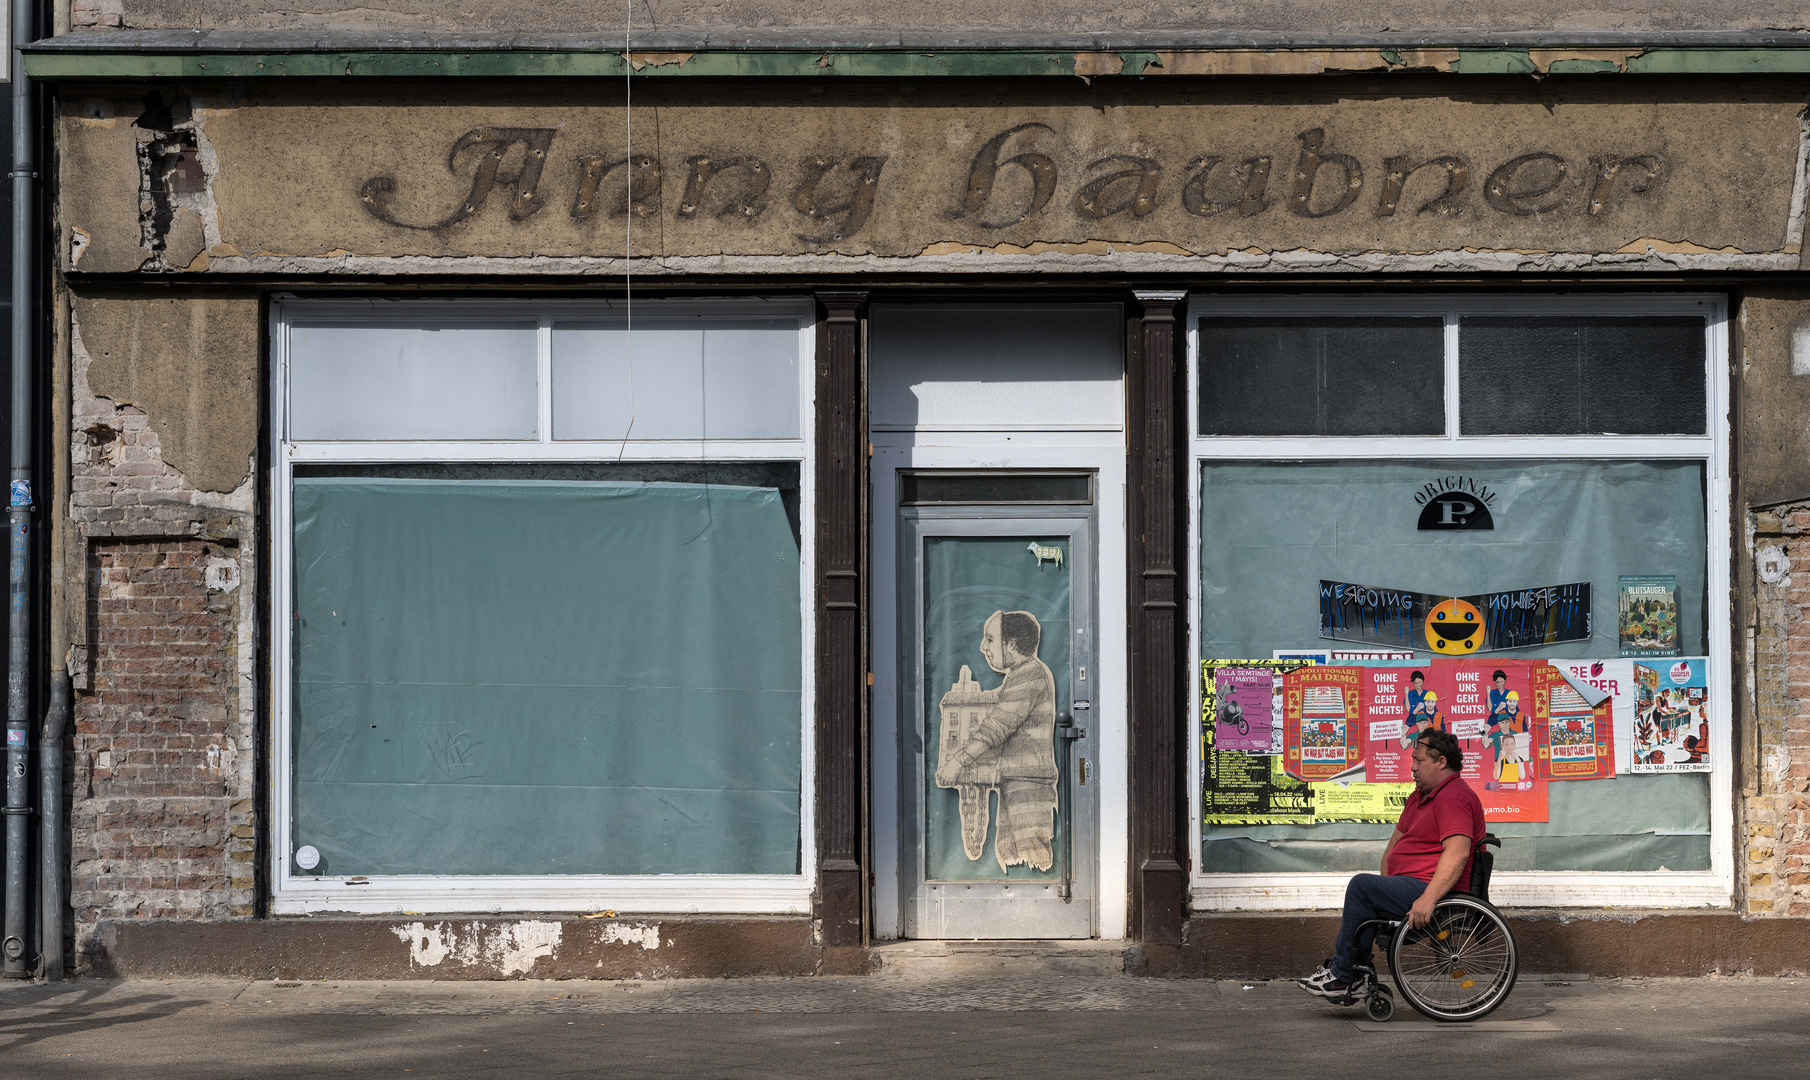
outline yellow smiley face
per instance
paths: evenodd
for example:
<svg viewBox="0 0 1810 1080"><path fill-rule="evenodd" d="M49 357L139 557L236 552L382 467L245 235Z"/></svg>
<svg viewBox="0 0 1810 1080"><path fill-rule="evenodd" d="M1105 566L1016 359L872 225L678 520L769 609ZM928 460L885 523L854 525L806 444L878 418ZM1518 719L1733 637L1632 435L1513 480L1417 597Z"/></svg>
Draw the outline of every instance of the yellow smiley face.
<svg viewBox="0 0 1810 1080"><path fill-rule="evenodd" d="M1428 643L1436 654L1462 655L1476 652L1482 645L1484 626L1480 611L1473 605L1462 599L1453 598L1441 602L1432 609L1426 620L1424 633Z"/></svg>

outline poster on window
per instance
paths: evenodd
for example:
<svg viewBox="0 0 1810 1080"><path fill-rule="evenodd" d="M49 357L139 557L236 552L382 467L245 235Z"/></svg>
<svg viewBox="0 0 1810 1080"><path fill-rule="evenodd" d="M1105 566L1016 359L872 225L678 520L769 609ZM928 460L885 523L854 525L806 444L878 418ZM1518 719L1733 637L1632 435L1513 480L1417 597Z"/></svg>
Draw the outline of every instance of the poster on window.
<svg viewBox="0 0 1810 1080"><path fill-rule="evenodd" d="M1368 643L1403 650L1424 650L1436 656L1454 657L1588 639L1591 635L1590 582L1582 582L1481 593L1457 597L1323 580L1319 581L1320 637Z"/></svg>
<svg viewBox="0 0 1810 1080"><path fill-rule="evenodd" d="M1271 666L1228 665L1208 668L1203 673L1203 688L1209 695L1203 703L1203 722L1214 725L1214 744L1218 749L1268 755L1276 741L1274 707L1279 673Z"/></svg>
<svg viewBox="0 0 1810 1080"><path fill-rule="evenodd" d="M1471 661L1435 660L1427 679L1439 699L1439 725L1458 740L1464 759L1461 775L1479 795L1488 821L1544 822L1549 819L1546 781L1536 775L1533 757L1533 702L1531 669L1544 661L1476 660Z"/></svg>
<svg viewBox="0 0 1810 1080"><path fill-rule="evenodd" d="M1672 657L1681 653L1678 635L1675 575L1620 576L1618 592L1618 623L1619 649L1621 657Z"/></svg>
<svg viewBox="0 0 1810 1080"><path fill-rule="evenodd" d="M1604 696L1593 705L1568 678L1562 668L1547 663L1535 665L1532 671L1533 683L1534 748L1538 775L1552 781L1608 779L1616 775L1613 735L1613 699Z"/></svg>
<svg viewBox="0 0 1810 1080"><path fill-rule="evenodd" d="M1352 667L1313 667L1288 672L1284 677L1284 770L1299 780L1327 781L1362 761L1363 743L1359 714L1361 700L1363 669Z"/></svg>
<svg viewBox="0 0 1810 1080"><path fill-rule="evenodd" d="M1589 688L1605 696L1610 712L1609 738L1614 769L1617 775L1627 775L1633 759L1632 737L1635 695L1633 687L1633 661L1623 658L1553 660L1548 662L1575 686Z"/></svg>
<svg viewBox="0 0 1810 1080"><path fill-rule="evenodd" d="M1281 768L1282 716L1282 675L1304 665L1299 660L1202 660L1202 695L1201 724L1203 815L1204 824L1305 824L1314 822L1312 792L1306 784L1290 776ZM1268 742L1259 750L1245 751L1225 748L1220 742L1218 673L1223 670L1262 671L1268 680L1267 703L1257 710L1240 705L1253 734L1261 724Z"/></svg>
<svg viewBox="0 0 1810 1080"><path fill-rule="evenodd" d="M1630 771L1636 774L1711 771L1707 658L1696 657L1671 660L1636 660L1632 662L1633 704L1632 759Z"/></svg>
<svg viewBox="0 0 1810 1080"><path fill-rule="evenodd" d="M1286 672L1317 661L1294 659L1210 659L1201 661L1202 686L1201 721L1203 762L1207 748L1235 749L1236 745L1220 741L1218 728L1220 711L1219 685L1216 673L1222 669L1259 669L1269 673L1271 689L1268 710L1251 711L1252 699L1248 695L1238 711L1251 732L1245 738L1250 748L1241 752L1260 754L1280 755L1282 751L1283 701L1281 676ZM1256 731L1265 731L1266 743L1256 737ZM1236 731L1238 718L1233 718L1231 726Z"/></svg>
<svg viewBox="0 0 1810 1080"><path fill-rule="evenodd" d="M1411 750L1413 742L1422 726L1409 720L1410 707L1418 707L1423 719L1427 705L1424 672L1404 667L1379 667L1363 667L1361 706L1364 740L1365 779L1371 783L1411 782ZM1410 694L1417 694L1411 706ZM1422 675L1419 680L1411 679L1416 674Z"/></svg>
<svg viewBox="0 0 1810 1080"><path fill-rule="evenodd" d="M1393 824L1399 820L1407 797L1413 790L1413 783L1383 783L1361 782L1347 784L1327 782L1310 784L1313 796L1314 818L1315 822L1376 822Z"/></svg>
<svg viewBox="0 0 1810 1080"><path fill-rule="evenodd" d="M1209 749L1205 755L1203 783L1203 824L1210 825L1310 824L1316 822L1310 786L1283 771L1281 756L1263 756Z"/></svg>

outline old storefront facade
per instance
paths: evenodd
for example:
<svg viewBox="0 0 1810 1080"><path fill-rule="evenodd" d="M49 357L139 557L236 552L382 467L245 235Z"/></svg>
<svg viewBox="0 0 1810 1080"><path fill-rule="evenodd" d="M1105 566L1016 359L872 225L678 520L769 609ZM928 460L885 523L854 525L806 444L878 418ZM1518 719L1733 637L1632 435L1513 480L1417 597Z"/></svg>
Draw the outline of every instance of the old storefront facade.
<svg viewBox="0 0 1810 1080"><path fill-rule="evenodd" d="M1135 971L1278 974L1322 953L1345 876L1373 866L1386 834L1389 694L1433 694L1452 723L1561 669L1615 694L1574 780L1552 769L1564 739L1473 736L1505 845L1495 895L1521 919L1532 970L1656 972L1800 969L1810 930L1809 760L1791 553L1810 516L1810 291L1802 275L1807 95L1797 43L1603 42L1234 45L1157 27L1174 48L1062 47L715 43L701 30L600 38L382 39L352 16L302 38L235 22L180 35L134 4L93 9L27 54L53 105L53 339L45 344L47 672L70 683L67 946L77 971L460 977L860 972L883 941L983 938L1122 942ZM1224 713L1219 661L1318 651L1354 681L1332 767L1299 714ZM1448 639L1390 610L1457 597L1489 627ZM1671 605L1630 638L1618 601L1630 578L1662 582Z"/></svg>

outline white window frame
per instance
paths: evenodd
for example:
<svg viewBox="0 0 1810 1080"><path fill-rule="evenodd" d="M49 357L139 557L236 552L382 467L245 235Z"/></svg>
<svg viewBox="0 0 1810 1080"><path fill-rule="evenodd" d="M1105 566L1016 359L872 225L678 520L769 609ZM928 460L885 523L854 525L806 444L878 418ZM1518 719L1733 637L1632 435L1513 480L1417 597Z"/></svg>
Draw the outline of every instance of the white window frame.
<svg viewBox="0 0 1810 1080"><path fill-rule="evenodd" d="M1194 910L1278 910L1340 907L1350 873L1203 873L1200 866L1202 835L1200 676L1200 475L1204 461L1352 459L1666 459L1703 461L1706 475L1708 644L1711 695L1721 722L1712 725L1710 870L1701 872L1501 871L1491 878L1491 900L1503 907L1730 907L1734 891L1731 644L1732 611L1722 608L1730 588L1729 374L1726 296L1704 294L1455 296L1398 294L1234 297L1195 294L1190 300L1187 323L1189 459L1190 577L1194 599L1189 628L1191 710L1189 746L1190 898ZM1707 434L1700 436L1458 436L1458 318L1469 315L1628 316L1684 314L1704 316ZM1359 436L1204 437L1199 433L1200 318L1229 316L1444 317L1446 435L1429 437ZM1314 642L1287 641L1276 647L1308 647Z"/></svg>
<svg viewBox="0 0 1810 1080"><path fill-rule="evenodd" d="M799 329L799 437L786 439L554 441L551 426L551 352L554 321L623 317L628 306L620 300L370 300L316 299L285 295L277 297L269 310L273 485L271 508L272 684L272 912L279 914L343 911L363 913L543 912L613 910L624 913L808 914L815 880L813 693L814 679L814 547L809 522L815 520L813 467L815 305L797 297L635 301L634 318L797 318ZM349 464L583 462L696 462L703 461L794 461L799 466L801 539L799 591L802 626L800 839L801 865L796 874L529 875L515 876L427 875L321 876L293 874L293 750L290 628L293 620L292 507L294 467L299 464ZM289 328L296 322L325 319L387 327L421 321L502 319L538 322L537 349L538 438L522 440L326 441L292 442L288 437Z"/></svg>

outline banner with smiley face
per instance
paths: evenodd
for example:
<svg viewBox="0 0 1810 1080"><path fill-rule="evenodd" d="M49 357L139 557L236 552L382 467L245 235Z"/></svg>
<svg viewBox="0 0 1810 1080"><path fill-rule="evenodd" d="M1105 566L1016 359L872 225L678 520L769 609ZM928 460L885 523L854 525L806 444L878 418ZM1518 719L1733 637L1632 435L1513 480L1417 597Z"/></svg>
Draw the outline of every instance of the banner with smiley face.
<svg viewBox="0 0 1810 1080"><path fill-rule="evenodd" d="M1462 658L1474 654L1589 639L1592 632L1590 582L1583 582L1455 596L1320 580L1320 637L1370 643L1427 652L1436 657Z"/></svg>

